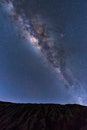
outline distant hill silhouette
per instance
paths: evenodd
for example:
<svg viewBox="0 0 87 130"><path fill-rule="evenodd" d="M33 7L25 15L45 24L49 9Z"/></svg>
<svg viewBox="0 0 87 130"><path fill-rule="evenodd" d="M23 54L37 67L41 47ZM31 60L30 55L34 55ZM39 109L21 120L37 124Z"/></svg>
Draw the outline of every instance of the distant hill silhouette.
<svg viewBox="0 0 87 130"><path fill-rule="evenodd" d="M48 104L18 104L14 103L0 102L0 130L87 130L87 107L78 105L66 105Z"/></svg>

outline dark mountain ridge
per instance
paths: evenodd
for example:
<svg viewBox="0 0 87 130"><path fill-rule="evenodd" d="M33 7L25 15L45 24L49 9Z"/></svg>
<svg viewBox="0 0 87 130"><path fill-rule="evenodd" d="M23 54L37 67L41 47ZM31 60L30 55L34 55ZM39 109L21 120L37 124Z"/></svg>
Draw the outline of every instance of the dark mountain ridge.
<svg viewBox="0 0 87 130"><path fill-rule="evenodd" d="M74 104L61 105L57 104L24 104L4 102L0 102L0 130L87 130L87 108L86 106L82 106Z"/></svg>

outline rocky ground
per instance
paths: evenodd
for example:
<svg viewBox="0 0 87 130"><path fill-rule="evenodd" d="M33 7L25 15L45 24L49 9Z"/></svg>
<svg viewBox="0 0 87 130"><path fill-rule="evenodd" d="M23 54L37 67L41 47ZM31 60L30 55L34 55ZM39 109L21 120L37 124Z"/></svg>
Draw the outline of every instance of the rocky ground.
<svg viewBox="0 0 87 130"><path fill-rule="evenodd" d="M18 104L14 103L0 102L0 130L87 130L87 107L78 105L66 105L48 104Z"/></svg>

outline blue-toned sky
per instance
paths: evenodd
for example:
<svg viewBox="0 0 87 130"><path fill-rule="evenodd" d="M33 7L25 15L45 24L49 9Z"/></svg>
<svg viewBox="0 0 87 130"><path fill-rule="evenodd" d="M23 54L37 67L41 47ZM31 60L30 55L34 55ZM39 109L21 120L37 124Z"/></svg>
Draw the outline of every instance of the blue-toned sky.
<svg viewBox="0 0 87 130"><path fill-rule="evenodd" d="M33 10L38 8L37 12L43 12L43 10L47 10L45 11L44 11L47 16L57 27L60 33L64 34L64 38L63 38L62 42L64 42L64 46L66 51L67 57L67 61L70 67L70 68L75 76L81 83L81 88L78 90L74 88L74 90L66 88L58 79L48 66L44 63L43 58L38 52L34 50L32 46L20 37L16 27L15 26L11 21L7 14L3 11L1 7L0 8L0 100L3 101L23 102L46 103L73 103L80 102L76 100L83 100L80 98L84 98L86 104L86 96L87 86L86 88L87 82L87 29L87 15L86 13L87 3L85 0L73 1L68 0L66 1L62 0L60 3L60 0L51 0L51 2L44 1L37 0L37 1L34 6L33 1L31 3ZM76 98L79 97L79 99Z"/></svg>

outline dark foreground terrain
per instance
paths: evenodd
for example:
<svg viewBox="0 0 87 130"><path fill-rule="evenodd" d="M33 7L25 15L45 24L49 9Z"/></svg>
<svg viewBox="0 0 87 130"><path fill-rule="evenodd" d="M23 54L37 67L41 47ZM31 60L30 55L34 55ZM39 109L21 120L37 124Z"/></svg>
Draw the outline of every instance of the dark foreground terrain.
<svg viewBox="0 0 87 130"><path fill-rule="evenodd" d="M0 102L0 130L87 130L87 107L82 106L78 105L65 105L47 104L18 104L12 103Z"/></svg>

